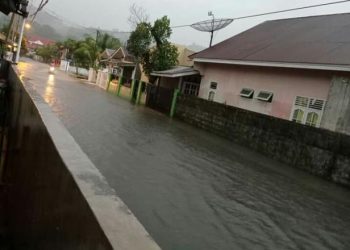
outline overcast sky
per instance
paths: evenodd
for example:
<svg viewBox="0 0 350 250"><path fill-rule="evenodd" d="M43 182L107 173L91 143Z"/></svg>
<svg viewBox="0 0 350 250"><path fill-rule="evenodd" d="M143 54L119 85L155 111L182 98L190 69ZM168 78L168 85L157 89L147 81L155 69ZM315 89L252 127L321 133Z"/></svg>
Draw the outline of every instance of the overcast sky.
<svg viewBox="0 0 350 250"><path fill-rule="evenodd" d="M225 18L242 16L285 9L336 1L338 0L228 0L136 0L132 1L122 0L50 0L46 8L54 12L59 16L81 25L91 27L98 27L106 29L116 29L124 31L130 31L130 26L127 21L129 14L129 8L133 2L146 9L152 20L154 20L165 15L169 17L173 26L192 23L208 19L207 14L209 10L213 11L216 17L221 18ZM213 43L217 43L264 21L269 20L301 16L305 16L336 13L350 12L350 2L341 4L287 13L265 16L257 18L252 18L244 20L238 20L226 28L216 33ZM209 34L196 31L189 27L173 30L172 41L178 43L188 45L194 43L207 46L209 42ZM41 0L32 0L35 5Z"/></svg>

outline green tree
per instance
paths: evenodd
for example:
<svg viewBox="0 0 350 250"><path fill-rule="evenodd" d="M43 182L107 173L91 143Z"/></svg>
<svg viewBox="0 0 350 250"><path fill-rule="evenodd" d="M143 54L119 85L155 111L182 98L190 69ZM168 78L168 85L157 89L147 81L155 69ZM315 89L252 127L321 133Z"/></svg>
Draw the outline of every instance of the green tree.
<svg viewBox="0 0 350 250"><path fill-rule="evenodd" d="M42 57L44 61L44 62L49 63L51 60L56 58L59 57L60 53L60 52L59 48L55 45L46 45L48 46L44 46L37 49L36 52L37 55Z"/></svg>
<svg viewBox="0 0 350 250"><path fill-rule="evenodd" d="M144 60L145 55L149 53L150 46L152 42L151 27L149 23L141 23L137 25L136 29L132 32L128 41L127 48L140 62L143 58Z"/></svg>
<svg viewBox="0 0 350 250"><path fill-rule="evenodd" d="M129 39L127 48L137 59L142 64L146 74L150 77L151 71L165 70L169 69L177 64L178 52L176 46L172 45L168 40L172 33L170 26L170 21L166 15L154 22L153 26L149 23L139 23L136 28L131 34ZM156 46L152 48L150 47L153 42Z"/></svg>
<svg viewBox="0 0 350 250"><path fill-rule="evenodd" d="M73 54L76 49L77 49L78 45L78 41L72 39L69 39L65 40L62 44L62 48L66 50L66 59L72 60L71 59L73 58Z"/></svg>
<svg viewBox="0 0 350 250"><path fill-rule="evenodd" d="M100 35L97 40L97 46L100 52L101 52L108 48L109 49L117 49L122 46L120 40L112 36L107 33L104 33Z"/></svg>
<svg viewBox="0 0 350 250"><path fill-rule="evenodd" d="M84 41L79 41L76 46L76 48L73 53L73 60L76 65L76 66L88 69L88 68L92 67L96 68L96 63L98 56L98 50L96 45L96 41L92 37L88 37L83 40Z"/></svg>

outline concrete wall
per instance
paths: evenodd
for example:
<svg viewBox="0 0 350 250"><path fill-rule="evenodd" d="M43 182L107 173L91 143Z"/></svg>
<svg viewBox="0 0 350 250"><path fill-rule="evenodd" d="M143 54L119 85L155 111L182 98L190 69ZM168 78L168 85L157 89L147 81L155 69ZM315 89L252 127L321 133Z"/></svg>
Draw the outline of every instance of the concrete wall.
<svg viewBox="0 0 350 250"><path fill-rule="evenodd" d="M296 96L311 97L319 99L326 100L328 95L333 74L332 72L327 72L308 70L302 70L255 67L213 64L195 63L195 68L198 69L203 77L199 94L199 97L207 100L209 95L211 82L218 82L217 90L212 90L216 93L214 101L260 113L269 115L280 118L289 120L291 115L292 109ZM260 91L265 91L274 92L273 103L262 102L254 98L250 99L242 98L239 94L243 88L249 88L255 90L256 97Z"/></svg>
<svg viewBox="0 0 350 250"><path fill-rule="evenodd" d="M350 186L350 136L329 131L306 126L294 123L284 120L238 108L204 100L199 98L184 96L180 96L177 103L176 113L176 117L188 123L224 137L237 143L248 147L262 153L267 156L296 168L302 169L311 173L344 185Z"/></svg>
<svg viewBox="0 0 350 250"><path fill-rule="evenodd" d="M5 175L5 179L8 189L8 199L6 203L7 212L6 216L10 235L12 239L13 249L53 250L88 249L94 250L111 249L138 250L159 249L157 245L127 207L116 195L114 190L110 188L105 179L94 166L41 97L32 89L21 82L18 78L15 70L10 69L9 79L11 84L9 132L9 145Z"/></svg>
<svg viewBox="0 0 350 250"><path fill-rule="evenodd" d="M330 130L348 134L350 134L350 79L347 77L334 77L332 81L327 103L326 108L324 114L324 118L321 125L322 127Z"/></svg>

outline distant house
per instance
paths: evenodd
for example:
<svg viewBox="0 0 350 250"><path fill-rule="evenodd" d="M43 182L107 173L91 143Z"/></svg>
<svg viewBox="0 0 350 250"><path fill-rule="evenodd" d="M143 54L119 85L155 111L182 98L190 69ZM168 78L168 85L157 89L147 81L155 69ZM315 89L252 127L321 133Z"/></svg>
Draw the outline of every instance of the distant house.
<svg viewBox="0 0 350 250"><path fill-rule="evenodd" d="M173 97L175 90L178 90L179 92L184 94L197 96L199 92L199 87L201 78L199 72L193 68L193 61L190 57L195 51L190 50L184 46L180 45L174 45L177 47L179 55L178 56L178 62L177 66L167 70L161 71L157 71L150 73L156 80L152 86L149 86L147 96L147 105L155 109L168 113L170 112Z"/></svg>
<svg viewBox="0 0 350 250"><path fill-rule="evenodd" d="M121 47L115 50L107 49L101 53L100 58L100 65L102 68L97 76L97 84L102 87L112 92L116 92L118 96L121 96L126 98L130 98L135 101L143 103L145 102L145 86L148 81L148 77L144 73L140 64L136 62L135 57L126 50L128 49Z"/></svg>
<svg viewBox="0 0 350 250"><path fill-rule="evenodd" d="M181 45L176 45L179 54L178 59L178 66L163 72L153 72L152 74L156 79L156 85L148 85L148 92L146 92L146 85L149 81L148 77L144 72L141 64L137 63L133 55L128 52L126 48L122 47L116 50L107 49L101 53L100 58L102 69L97 78L98 85L122 97L129 98L137 103L145 104L146 100L155 100L158 104L160 100L165 100L161 106L161 110L166 102L166 110L168 111L175 88L179 87L194 94L198 93L200 80L198 71L192 70L193 60L189 58L189 55L193 54L194 52ZM153 88L157 86L156 92ZM147 97L151 94L150 98Z"/></svg>
<svg viewBox="0 0 350 250"><path fill-rule="evenodd" d="M202 77L199 94L200 98L222 103L284 119L312 126L320 127L341 132L350 133L350 14L341 14L307 17L270 21L265 22L255 27L205 50L193 55L194 68L199 71Z"/></svg>
<svg viewBox="0 0 350 250"><path fill-rule="evenodd" d="M38 48L49 45L52 45L56 43L56 41L46 38L39 36L34 35L30 35L28 36L27 37L27 44L28 52L31 53L35 53L35 50Z"/></svg>

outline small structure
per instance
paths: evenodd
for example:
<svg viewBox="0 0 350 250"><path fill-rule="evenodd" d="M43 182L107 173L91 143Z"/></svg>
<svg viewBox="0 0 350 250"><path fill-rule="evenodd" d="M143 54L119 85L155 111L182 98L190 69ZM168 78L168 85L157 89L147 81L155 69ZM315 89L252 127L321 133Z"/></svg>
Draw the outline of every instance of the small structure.
<svg viewBox="0 0 350 250"><path fill-rule="evenodd" d="M307 17L268 21L201 52L194 55L194 68L198 70L203 77L200 86L199 97L280 118L311 126L320 127L350 134L350 35L349 31L350 21L350 13L341 14Z"/></svg>
<svg viewBox="0 0 350 250"><path fill-rule="evenodd" d="M30 55L35 55L35 50L41 47L50 45L54 45L56 42L53 40L39 36L34 35L30 35L28 36L27 37L26 45L27 47L29 56Z"/></svg>
<svg viewBox="0 0 350 250"><path fill-rule="evenodd" d="M147 92L147 106L166 113L172 112L171 111L174 95L178 93L189 95L197 96L199 92L200 83L201 79L199 71L195 70L191 67L178 66L169 70L161 71L154 71L151 75L157 78L154 85L149 85Z"/></svg>
<svg viewBox="0 0 350 250"><path fill-rule="evenodd" d="M137 63L133 55L128 52L125 47L121 47L116 50L106 49L100 56L100 61L103 69L99 71L100 75L104 74L108 74L108 77L101 77L97 76L97 79L102 79L102 84L99 80L97 84L102 87L111 92L116 93L116 95L126 98L129 98L137 103L145 103L145 94L146 82L148 82L148 78L146 76L143 72L141 65Z"/></svg>

